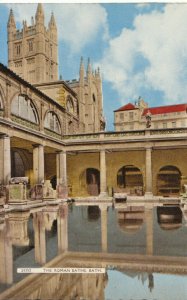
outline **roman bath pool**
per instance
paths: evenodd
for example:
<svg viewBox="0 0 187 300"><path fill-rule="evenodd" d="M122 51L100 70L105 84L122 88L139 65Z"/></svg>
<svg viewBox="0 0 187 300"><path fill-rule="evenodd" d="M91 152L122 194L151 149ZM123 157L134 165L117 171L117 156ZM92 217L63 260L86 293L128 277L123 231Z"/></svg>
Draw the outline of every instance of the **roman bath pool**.
<svg viewBox="0 0 187 300"><path fill-rule="evenodd" d="M65 203L21 210L15 209L0 215L0 300L10 299L31 300L50 300L54 299L65 300L178 300L187 300L187 213L183 207L172 205L156 206L152 204L143 204L111 203L102 201L102 203ZM74 270L90 268L99 269L104 267L104 272L73 273L26 274L17 272L18 268L29 269L43 267L47 269L53 268L57 270L74 268Z"/></svg>

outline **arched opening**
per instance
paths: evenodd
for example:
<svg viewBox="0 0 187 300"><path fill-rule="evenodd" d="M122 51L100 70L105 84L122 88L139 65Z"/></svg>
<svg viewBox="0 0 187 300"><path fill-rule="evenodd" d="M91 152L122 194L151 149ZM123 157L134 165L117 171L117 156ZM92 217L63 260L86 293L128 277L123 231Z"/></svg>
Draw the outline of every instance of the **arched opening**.
<svg viewBox="0 0 187 300"><path fill-rule="evenodd" d="M49 111L49 113L48 111L45 117L44 126L44 127L59 134L61 134L61 128L59 120L57 116L53 111Z"/></svg>
<svg viewBox="0 0 187 300"><path fill-rule="evenodd" d="M93 168L87 168L81 175L80 180L81 190L83 190L88 194L94 196L98 196L100 192L100 173L97 169Z"/></svg>
<svg viewBox="0 0 187 300"><path fill-rule="evenodd" d="M140 169L132 165L126 165L128 166L124 166L118 170L117 177L117 184L118 188L125 192L132 194L135 194L140 196L143 195L143 177L141 172Z"/></svg>
<svg viewBox="0 0 187 300"><path fill-rule="evenodd" d="M18 95L14 97L14 98L11 105L11 113L14 115L31 122L37 124L39 124L39 121L37 111L31 99L28 98L27 95Z"/></svg>
<svg viewBox="0 0 187 300"><path fill-rule="evenodd" d="M157 176L157 194L160 195L166 196L175 195L179 195L181 186L181 174L180 170L177 167L169 165L161 168Z"/></svg>
<svg viewBox="0 0 187 300"><path fill-rule="evenodd" d="M17 151L12 151L11 154L11 177L24 177L25 175L25 166L22 158L19 152Z"/></svg>

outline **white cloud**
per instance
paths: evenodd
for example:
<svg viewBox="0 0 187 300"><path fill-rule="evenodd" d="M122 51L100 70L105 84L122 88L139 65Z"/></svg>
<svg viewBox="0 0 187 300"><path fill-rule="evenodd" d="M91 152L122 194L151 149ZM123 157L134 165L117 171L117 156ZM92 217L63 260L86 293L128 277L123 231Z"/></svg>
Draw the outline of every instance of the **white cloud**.
<svg viewBox="0 0 187 300"><path fill-rule="evenodd" d="M108 48L105 52L100 63L105 80L109 81L118 93L122 102L136 98L140 95L143 96L142 91L146 89L151 89L163 92L165 99L171 102L183 102L187 101L187 42L186 36L187 24L187 4L169 4L161 11L154 11L147 13L137 15L134 20L134 28L128 30L124 28L119 36L110 40ZM139 69L137 64L142 66ZM146 61L145 65L142 61Z"/></svg>
<svg viewBox="0 0 187 300"><path fill-rule="evenodd" d="M70 48L71 52L75 53L81 51L85 46L91 42L100 34L105 38L108 37L107 16L106 10L99 4L43 4L44 7L46 24L49 22L50 17L52 10L54 14L58 28L58 36L59 40L65 42ZM27 20L30 25L31 16L35 16L37 4L8 4L9 8L12 7L14 12L15 17L18 22L22 23L23 19Z"/></svg>

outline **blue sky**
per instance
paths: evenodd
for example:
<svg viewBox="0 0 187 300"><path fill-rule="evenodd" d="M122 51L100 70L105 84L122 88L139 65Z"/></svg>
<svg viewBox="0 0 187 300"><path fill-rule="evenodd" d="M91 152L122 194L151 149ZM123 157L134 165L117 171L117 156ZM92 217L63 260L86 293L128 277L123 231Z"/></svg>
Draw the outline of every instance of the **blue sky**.
<svg viewBox="0 0 187 300"><path fill-rule="evenodd" d="M107 120L107 130L113 130L113 111L126 103L135 101L140 96L152 106L187 102L187 41L186 37L187 23L187 4L129 4L125 3L115 4L44 4L46 25L50 17L51 11L53 11L57 22L59 42L59 74L61 74L64 80L78 78L79 65L81 56L83 56L86 68L87 58L90 57L94 68L100 66L103 79L103 87L104 109ZM30 24L31 15L35 16L36 4L32 4L0 4L0 42L1 46L0 57L0 61L7 65L7 42L6 25L10 8L12 6L18 28L22 22L23 18Z"/></svg>

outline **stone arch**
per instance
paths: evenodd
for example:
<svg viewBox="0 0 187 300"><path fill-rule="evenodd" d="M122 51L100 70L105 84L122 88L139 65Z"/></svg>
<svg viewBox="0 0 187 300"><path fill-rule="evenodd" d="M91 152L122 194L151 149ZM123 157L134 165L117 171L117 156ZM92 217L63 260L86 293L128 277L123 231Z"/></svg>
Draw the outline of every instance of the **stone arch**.
<svg viewBox="0 0 187 300"><path fill-rule="evenodd" d="M132 194L142 195L143 193L143 176L141 170L137 167L133 165L125 165L118 170L117 175L117 187L120 189L125 189L123 190L129 193Z"/></svg>
<svg viewBox="0 0 187 300"><path fill-rule="evenodd" d="M98 169L92 168L87 168L81 173L80 178L80 185L81 191L88 194L89 195L95 196L99 195L100 191L100 173Z"/></svg>
<svg viewBox="0 0 187 300"><path fill-rule="evenodd" d="M28 97L27 95L23 94L17 94L12 98L11 105L11 114L15 115L26 120L39 125L40 121L37 107L33 100Z"/></svg>
<svg viewBox="0 0 187 300"><path fill-rule="evenodd" d="M53 111L51 110L47 110L49 111L46 111L44 118L44 128L48 129L55 132L59 134L62 134L62 128L59 116Z"/></svg>
<svg viewBox="0 0 187 300"><path fill-rule="evenodd" d="M11 173L12 171L11 176L14 177L23 177L27 175L26 172L30 169L32 168L32 163L30 159L27 154L26 154L24 150L16 148L12 148L11 151Z"/></svg>
<svg viewBox="0 0 187 300"><path fill-rule="evenodd" d="M181 186L181 172L178 168L178 167L171 165L167 165L162 167L161 167L158 173L157 174L157 180L156 185L157 191L157 195L169 196L172 195L178 195L180 194Z"/></svg>

